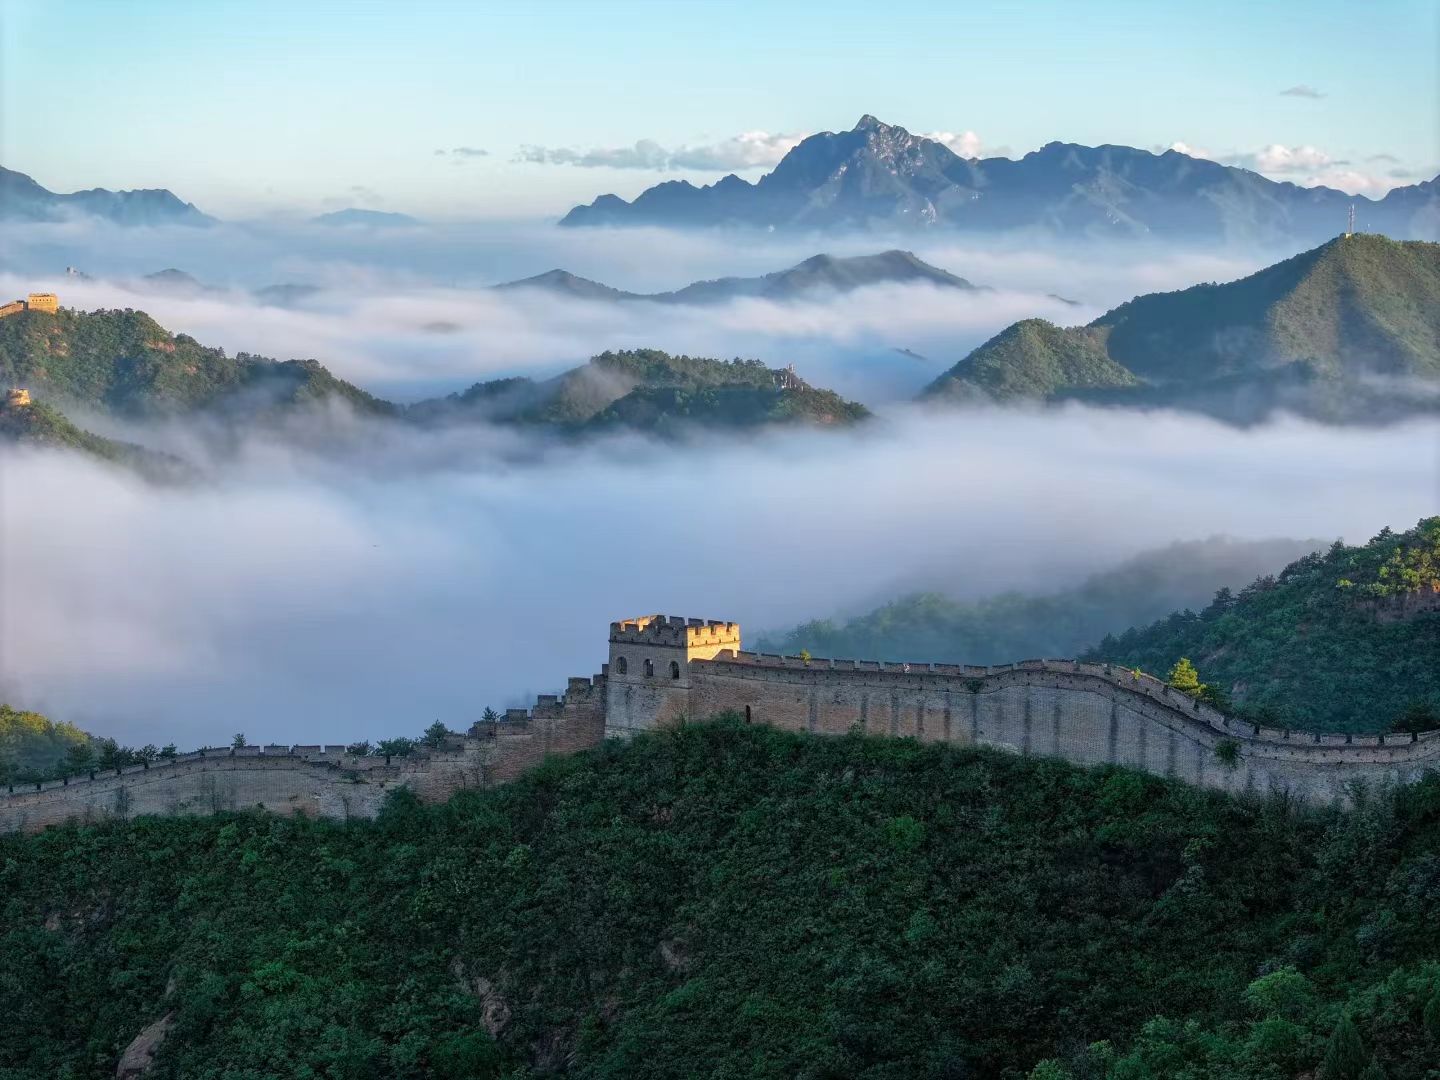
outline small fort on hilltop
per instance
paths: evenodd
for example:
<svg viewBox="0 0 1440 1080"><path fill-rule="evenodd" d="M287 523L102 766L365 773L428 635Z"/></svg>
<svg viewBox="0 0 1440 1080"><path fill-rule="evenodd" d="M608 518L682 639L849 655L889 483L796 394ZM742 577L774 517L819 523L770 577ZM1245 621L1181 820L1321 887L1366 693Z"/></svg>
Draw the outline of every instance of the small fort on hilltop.
<svg viewBox="0 0 1440 1080"><path fill-rule="evenodd" d="M0 306L0 319L25 311L35 311L50 314L56 314L59 309L58 295L51 293L38 293L32 292L23 300L15 300Z"/></svg>
<svg viewBox="0 0 1440 1080"><path fill-rule="evenodd" d="M1264 728L1235 720L1149 676L1109 665L1040 659L995 666L832 660L745 652L738 624L654 615L615 622L610 625L607 661L597 676L571 678L565 691L449 738L443 747L404 758L351 755L341 746L304 745L206 749L154 763L0 791L0 831L35 830L60 822L146 814L203 813L246 808L334 817L374 817L391 790L404 785L425 801L443 801L460 789L505 783L551 754L568 754L595 746L608 737L622 738L728 712L778 729L826 734L865 733L1058 757L1080 765L1116 764L1235 793L1283 792L1311 804L1348 803L1353 783L1401 784L1440 766L1440 731L1419 735L1321 735Z"/></svg>

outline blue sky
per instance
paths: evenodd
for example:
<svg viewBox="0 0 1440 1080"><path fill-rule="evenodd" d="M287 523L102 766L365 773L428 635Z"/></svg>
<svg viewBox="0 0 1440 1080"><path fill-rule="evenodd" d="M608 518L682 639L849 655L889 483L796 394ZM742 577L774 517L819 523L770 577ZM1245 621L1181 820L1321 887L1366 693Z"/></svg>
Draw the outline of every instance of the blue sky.
<svg viewBox="0 0 1440 1080"><path fill-rule="evenodd" d="M866 111L916 132L952 132L958 147L1019 155L1051 140L1161 147L1177 143L1284 178L1375 191L1440 169L1437 99L1440 4L1433 0L1184 3L1129 0L1012 3L690 2L371 3L153 0L0 0L0 161L55 189L164 186L220 215L308 212L352 204L439 217L554 215L605 190L629 196L667 176L712 181L732 162L752 161L751 179L789 143L782 137L850 127Z"/></svg>

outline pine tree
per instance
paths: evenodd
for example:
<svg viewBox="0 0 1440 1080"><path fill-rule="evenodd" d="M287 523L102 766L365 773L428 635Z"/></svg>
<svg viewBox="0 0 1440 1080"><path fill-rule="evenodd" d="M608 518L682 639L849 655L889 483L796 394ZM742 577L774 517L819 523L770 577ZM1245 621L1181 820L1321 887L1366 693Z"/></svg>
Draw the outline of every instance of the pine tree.
<svg viewBox="0 0 1440 1080"><path fill-rule="evenodd" d="M1359 1080L1370 1060L1358 1030L1349 1015L1345 1014L1339 1019L1327 1045L1320 1071L1323 1080Z"/></svg>
<svg viewBox="0 0 1440 1080"><path fill-rule="evenodd" d="M1168 684L1173 688L1193 696L1199 694L1201 686L1197 670L1188 658L1182 657L1171 670L1168 677Z"/></svg>

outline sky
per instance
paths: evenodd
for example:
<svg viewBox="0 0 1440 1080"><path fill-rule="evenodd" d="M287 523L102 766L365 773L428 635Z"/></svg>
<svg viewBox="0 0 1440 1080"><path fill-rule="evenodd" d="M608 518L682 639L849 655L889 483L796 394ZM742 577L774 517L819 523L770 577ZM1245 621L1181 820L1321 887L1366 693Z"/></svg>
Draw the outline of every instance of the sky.
<svg viewBox="0 0 1440 1080"><path fill-rule="evenodd" d="M219 216L284 216L357 205L438 219L555 217L605 191L629 197L664 178L710 182L732 169L753 180L806 133L850 128L863 113L944 139L964 154L1020 155L1053 140L1184 149L1282 178L1372 194L1440 172L1437 90L1440 6L1435 0L1160 3L1136 0L1006 2L772 3L732 0L489 3L183 2L179 0L0 0L0 164L29 174L50 189L165 187Z"/></svg>

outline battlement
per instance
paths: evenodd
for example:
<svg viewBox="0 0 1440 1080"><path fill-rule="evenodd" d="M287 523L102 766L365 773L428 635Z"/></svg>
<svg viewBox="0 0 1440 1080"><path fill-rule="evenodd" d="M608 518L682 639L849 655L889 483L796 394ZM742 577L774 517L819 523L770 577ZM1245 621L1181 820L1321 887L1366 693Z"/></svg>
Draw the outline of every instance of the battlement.
<svg viewBox="0 0 1440 1080"><path fill-rule="evenodd" d="M700 647L732 645L738 648L740 641L740 629L739 624L715 620L689 619L676 616L650 615L611 623L610 638L611 643L626 643L680 647Z"/></svg>
<svg viewBox="0 0 1440 1080"><path fill-rule="evenodd" d="M51 314L58 314L59 302L57 294L45 292L31 292L22 300L18 299L0 306L0 318L14 315L27 310Z"/></svg>

